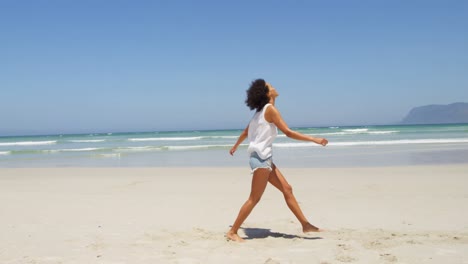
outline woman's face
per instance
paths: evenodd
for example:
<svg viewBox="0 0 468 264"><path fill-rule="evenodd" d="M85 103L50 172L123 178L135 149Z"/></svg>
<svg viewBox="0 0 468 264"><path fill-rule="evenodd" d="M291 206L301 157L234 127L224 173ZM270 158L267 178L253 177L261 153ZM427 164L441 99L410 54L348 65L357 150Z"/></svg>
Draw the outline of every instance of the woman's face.
<svg viewBox="0 0 468 264"><path fill-rule="evenodd" d="M268 95L269 97L274 99L275 98L278 96L279 96L279 95L275 88L269 83L266 84L269 90Z"/></svg>

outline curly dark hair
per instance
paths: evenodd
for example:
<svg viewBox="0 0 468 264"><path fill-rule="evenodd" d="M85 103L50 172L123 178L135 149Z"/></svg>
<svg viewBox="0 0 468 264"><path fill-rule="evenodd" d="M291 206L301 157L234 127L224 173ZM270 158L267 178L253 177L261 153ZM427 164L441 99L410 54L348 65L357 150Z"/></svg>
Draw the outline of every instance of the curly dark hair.
<svg viewBox="0 0 468 264"><path fill-rule="evenodd" d="M270 100L269 96L268 95L269 90L264 79L257 79L253 81L252 82L249 88L246 92L247 92L247 98L245 101L246 105L252 110L256 109L257 112L261 111L261 110Z"/></svg>

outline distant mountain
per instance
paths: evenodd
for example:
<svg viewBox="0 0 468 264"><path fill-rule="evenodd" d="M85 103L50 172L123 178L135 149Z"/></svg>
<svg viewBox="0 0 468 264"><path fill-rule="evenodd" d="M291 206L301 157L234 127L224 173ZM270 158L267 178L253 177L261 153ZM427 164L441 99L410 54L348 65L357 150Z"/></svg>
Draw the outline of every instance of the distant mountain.
<svg viewBox="0 0 468 264"><path fill-rule="evenodd" d="M436 124L459 123L468 123L468 103L454 103L447 105L429 105L417 107L413 108L401 122L403 124Z"/></svg>

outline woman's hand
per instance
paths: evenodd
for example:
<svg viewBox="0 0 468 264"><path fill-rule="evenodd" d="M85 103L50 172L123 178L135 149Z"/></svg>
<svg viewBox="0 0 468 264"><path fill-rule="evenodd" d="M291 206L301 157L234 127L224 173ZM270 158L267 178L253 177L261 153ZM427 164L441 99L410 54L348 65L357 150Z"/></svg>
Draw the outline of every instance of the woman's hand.
<svg viewBox="0 0 468 264"><path fill-rule="evenodd" d="M319 144L323 146L326 146L328 144L328 140L324 138L319 138L318 143Z"/></svg>
<svg viewBox="0 0 468 264"><path fill-rule="evenodd" d="M230 155L234 156L233 155L237 149L237 146L233 146L230 150L230 152L229 150Z"/></svg>

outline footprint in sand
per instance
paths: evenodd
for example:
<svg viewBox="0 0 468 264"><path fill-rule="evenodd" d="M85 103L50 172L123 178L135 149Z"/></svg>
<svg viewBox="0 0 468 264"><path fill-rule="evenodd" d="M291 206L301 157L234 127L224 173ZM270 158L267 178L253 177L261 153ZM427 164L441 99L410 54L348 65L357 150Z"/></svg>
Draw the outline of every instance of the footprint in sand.
<svg viewBox="0 0 468 264"><path fill-rule="evenodd" d="M351 248L351 246L346 244L338 244L338 247L344 250L350 250Z"/></svg>
<svg viewBox="0 0 468 264"><path fill-rule="evenodd" d="M181 241L177 242L178 245L183 246L188 246L189 244L189 243L183 240L179 240Z"/></svg>
<svg viewBox="0 0 468 264"><path fill-rule="evenodd" d="M337 260L341 262L353 262L357 260L356 258L346 255L340 255L336 257L336 261Z"/></svg>
<svg viewBox="0 0 468 264"><path fill-rule="evenodd" d="M280 264L280 262L275 260L271 258L269 258L263 263L266 264Z"/></svg>
<svg viewBox="0 0 468 264"><path fill-rule="evenodd" d="M202 239L210 239L217 236L215 233L211 232L201 228L195 227L197 228L193 228L193 232L194 230L197 234L197 238L198 237Z"/></svg>
<svg viewBox="0 0 468 264"><path fill-rule="evenodd" d="M396 262L398 261L397 257L391 254L385 253L384 254L380 254L381 259L388 262Z"/></svg>
<svg viewBox="0 0 468 264"><path fill-rule="evenodd" d="M407 240L406 243L411 244L424 244L422 242L411 239L412 240Z"/></svg>
<svg viewBox="0 0 468 264"><path fill-rule="evenodd" d="M357 259L351 256L343 254L346 252L348 252L352 249L350 245L346 244L338 244L337 246L341 251L337 253L336 260L337 260L341 262L353 262L357 260Z"/></svg>
<svg viewBox="0 0 468 264"><path fill-rule="evenodd" d="M101 250L105 248L105 244L101 242L97 241L94 242L86 246L87 248L97 251Z"/></svg>

